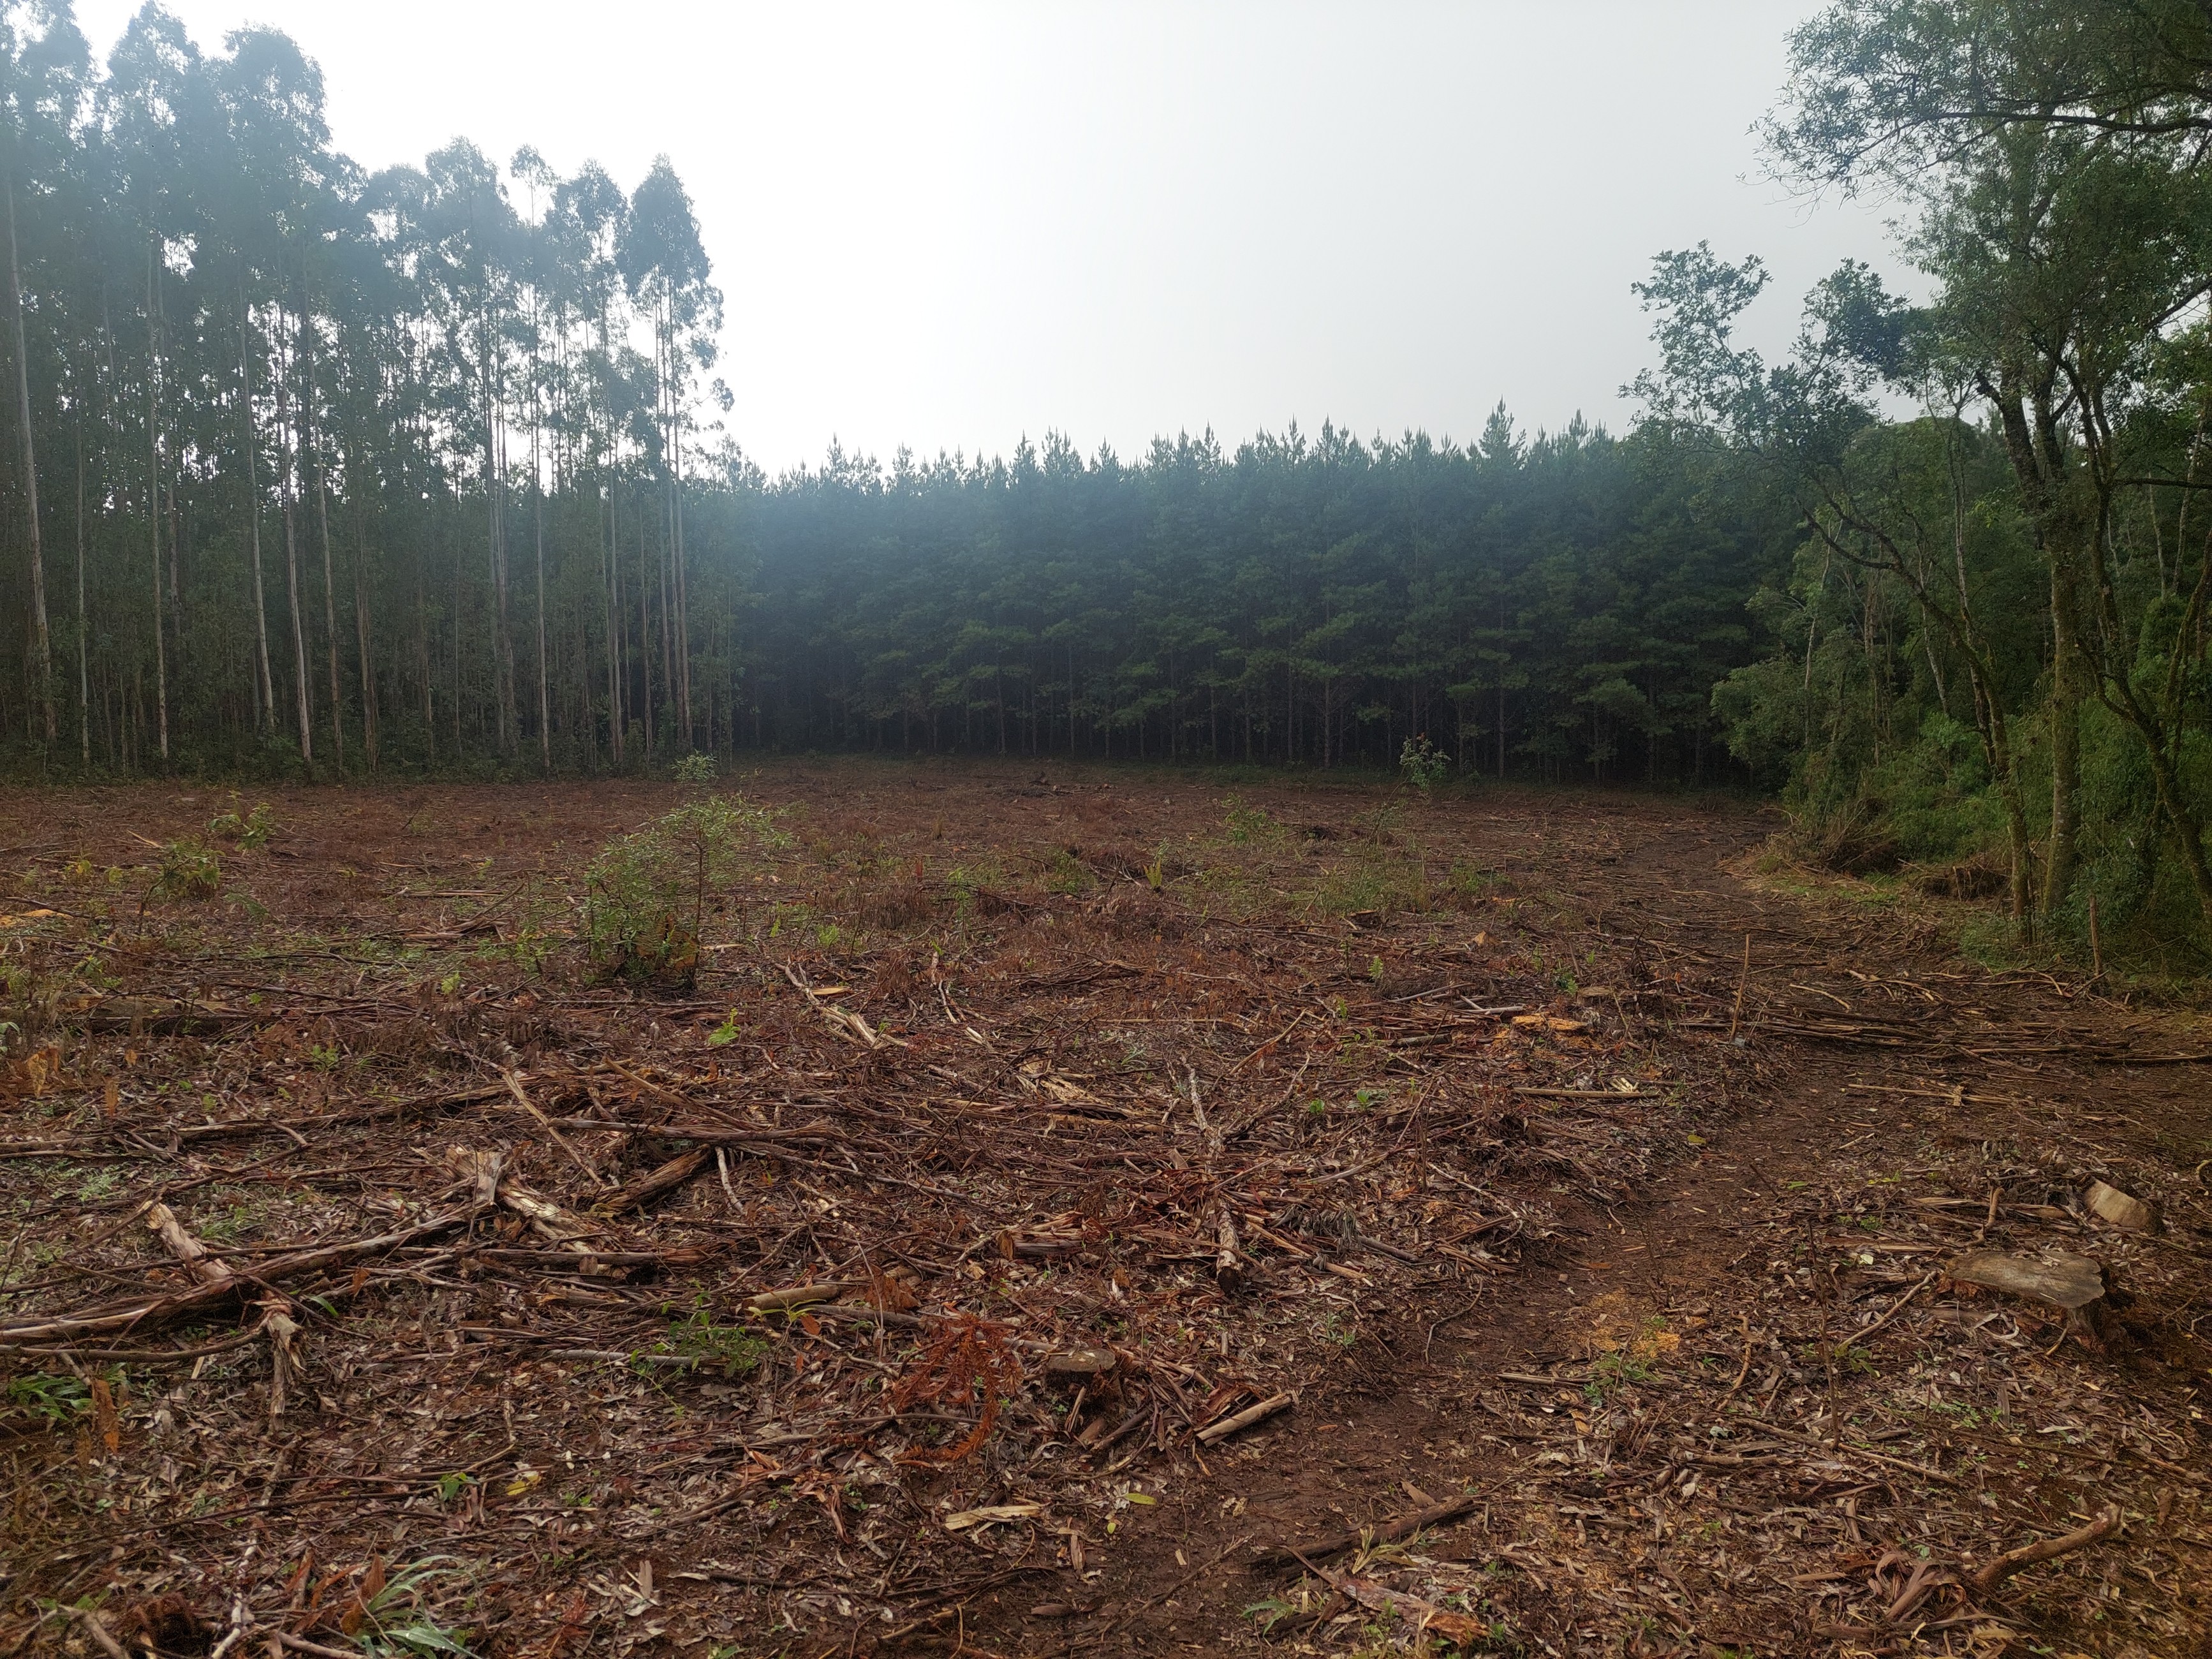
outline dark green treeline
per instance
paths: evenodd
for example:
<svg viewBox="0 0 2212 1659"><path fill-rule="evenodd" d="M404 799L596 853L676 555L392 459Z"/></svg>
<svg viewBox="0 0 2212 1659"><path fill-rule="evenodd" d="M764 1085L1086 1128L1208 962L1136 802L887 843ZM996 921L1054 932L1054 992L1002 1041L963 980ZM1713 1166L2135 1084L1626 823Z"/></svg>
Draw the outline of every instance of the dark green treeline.
<svg viewBox="0 0 2212 1659"><path fill-rule="evenodd" d="M843 457L742 498L750 615L744 627L748 741L759 744L1335 764L1394 763L1407 738L1425 733L1472 771L1602 779L1711 780L1729 773L1709 710L1712 684L1752 653L1746 605L1768 542L1736 511L1711 514L1688 455L1656 439L1620 441L1582 427L1522 442L1502 410L1471 451L1408 439L1367 445L1335 432L1255 440L1229 453L1210 439L1156 442L1139 464L1081 457L1055 436L1000 464L920 465L902 455L887 470Z"/></svg>

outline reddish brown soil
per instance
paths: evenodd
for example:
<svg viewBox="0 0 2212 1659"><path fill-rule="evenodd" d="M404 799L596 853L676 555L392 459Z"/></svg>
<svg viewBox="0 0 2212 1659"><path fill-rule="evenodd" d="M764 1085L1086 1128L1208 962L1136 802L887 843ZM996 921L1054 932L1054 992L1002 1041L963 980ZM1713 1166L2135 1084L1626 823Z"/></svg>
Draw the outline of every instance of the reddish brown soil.
<svg viewBox="0 0 2212 1659"><path fill-rule="evenodd" d="M1853 884L1758 872L1771 820L1726 802L1498 792L1425 804L1376 787L1214 783L1174 773L779 763L732 781L790 832L717 894L696 985L601 982L576 938L584 866L601 844L688 799L652 785L275 792L268 848L222 851L219 896L152 897L159 848L234 804L217 790L171 787L0 795L9 1039L0 1219L0 1454L9 1460L0 1652L410 1651L444 1631L475 1655L1461 1651L2206 1655L2209 1126L2198 1026L2045 974L1988 974L1947 947L1948 922ZM1951 1283L1943 1267L1968 1248L2094 1257L2114 1288L2075 1336L2047 1309ZM1973 1569L2112 1506L2113 1535L1978 1588ZM1316 1541L1467 1494L1468 1512L1411 1539L1316 1556ZM2164 1204L2163 1232L2121 1231L2083 1207L2093 1178ZM210 1295L146 1224L156 1200L234 1277ZM854 1287L793 1316L747 1311L757 1293L830 1280ZM503 1155L500 1203L472 1212L471 1154ZM1194 1431L1285 1392L1290 1407L1210 1442ZM672 1159L682 1177L635 1206L613 1194ZM299 1250L398 1235L398 1242L301 1269ZM133 1321L58 1336L40 1325L121 1310Z"/></svg>

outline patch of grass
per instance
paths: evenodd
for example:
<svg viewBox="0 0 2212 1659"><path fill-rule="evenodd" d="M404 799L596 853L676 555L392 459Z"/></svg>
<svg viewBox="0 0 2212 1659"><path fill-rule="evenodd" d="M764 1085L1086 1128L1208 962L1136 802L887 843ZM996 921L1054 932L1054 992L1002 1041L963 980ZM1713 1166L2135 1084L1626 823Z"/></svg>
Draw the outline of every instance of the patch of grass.
<svg viewBox="0 0 2212 1659"><path fill-rule="evenodd" d="M1601 1402L1624 1386L1649 1382L1656 1376L1656 1370L1648 1358L1640 1358L1627 1350L1615 1350L1601 1355L1592 1363L1584 1386L1585 1395L1594 1402Z"/></svg>
<svg viewBox="0 0 2212 1659"><path fill-rule="evenodd" d="M1237 797L1232 796L1226 800L1226 839L1232 843L1240 845L1279 841L1287 834L1284 825L1264 810L1246 805Z"/></svg>
<svg viewBox="0 0 2212 1659"><path fill-rule="evenodd" d="M110 1195L122 1185L122 1174L112 1165L100 1168L88 1172L77 1184L76 1195L80 1201L96 1201Z"/></svg>
<svg viewBox="0 0 2212 1659"><path fill-rule="evenodd" d="M743 1327L716 1324L709 1310L701 1305L686 1318L672 1322L665 1334L653 1346L655 1354L691 1360L695 1364L718 1364L725 1376L734 1378L754 1370L770 1346L767 1340Z"/></svg>
<svg viewBox="0 0 2212 1659"><path fill-rule="evenodd" d="M1046 891L1068 896L1079 896L1089 891L1096 881L1088 868L1070 849L1056 848L1045 878Z"/></svg>
<svg viewBox="0 0 2212 1659"><path fill-rule="evenodd" d="M203 1237L222 1243L234 1240L252 1227L258 1218L253 1206L240 1196L230 1197L222 1212L199 1222L198 1231Z"/></svg>
<svg viewBox="0 0 2212 1659"><path fill-rule="evenodd" d="M88 1383L75 1376L35 1373L12 1378L6 1386L3 1397L10 1407L28 1412L43 1419L50 1426L63 1424L91 1409L92 1396Z"/></svg>
<svg viewBox="0 0 2212 1659"><path fill-rule="evenodd" d="M430 1556L404 1565L386 1576L380 1563L374 1565L355 1601L342 1618L342 1627L364 1654L376 1659L477 1659L471 1631L451 1624L433 1606L432 1591L435 1587L465 1585L471 1575L454 1557Z"/></svg>
<svg viewBox="0 0 2212 1659"><path fill-rule="evenodd" d="M49 973L28 963L18 962L0 968L0 1054L14 1048L30 1050L57 1019L62 1003L73 987L74 976L67 973Z"/></svg>
<svg viewBox="0 0 2212 1659"><path fill-rule="evenodd" d="M1365 836L1355 843L1309 888L1304 896L1308 908L1336 916L1425 912L1432 908L1434 897L1421 857L1400 845L1391 814L1372 814Z"/></svg>

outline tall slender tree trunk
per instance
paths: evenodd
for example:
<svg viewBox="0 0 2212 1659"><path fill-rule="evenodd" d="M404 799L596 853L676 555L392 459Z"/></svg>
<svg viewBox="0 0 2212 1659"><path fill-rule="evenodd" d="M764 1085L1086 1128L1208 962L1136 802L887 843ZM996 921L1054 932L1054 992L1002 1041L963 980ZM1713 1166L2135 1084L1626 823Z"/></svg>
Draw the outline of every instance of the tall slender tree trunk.
<svg viewBox="0 0 2212 1659"><path fill-rule="evenodd" d="M311 694L297 549L295 501L298 465L296 436L288 417L289 365L280 357L276 385L279 458L277 484L286 567L288 606L291 633L298 740L302 762L313 766Z"/></svg>
<svg viewBox="0 0 2212 1659"><path fill-rule="evenodd" d="M545 599L544 531L544 493L538 430L532 427L532 465L535 489L535 541L537 684L542 771L550 774L550 733Z"/></svg>
<svg viewBox="0 0 2212 1659"><path fill-rule="evenodd" d="M161 480L158 411L159 408L160 340L156 309L155 252L149 247L148 275L148 319L149 350L148 368L148 500L156 675L156 698L160 754L165 766L170 759L167 693L167 663L162 599L162 568L161 539ZM79 514L82 514L82 483L81 465Z"/></svg>
<svg viewBox="0 0 2212 1659"><path fill-rule="evenodd" d="M240 354L247 530L255 617L257 728L264 733L273 722L273 684L267 635L257 471L258 435L253 416L253 393L250 345L250 310L241 283Z"/></svg>
<svg viewBox="0 0 2212 1659"><path fill-rule="evenodd" d="M302 461L311 472L316 494L322 556L325 629L324 641L332 725L332 759L341 772L345 765L344 726L335 602L334 564L328 512L326 471L313 428L317 360L313 316L303 301L301 317L304 348L304 383L301 417Z"/></svg>
<svg viewBox="0 0 2212 1659"><path fill-rule="evenodd" d="M19 261L12 169L4 179L9 250L9 267L18 381L18 404L27 511L29 565L33 604L32 617L33 696L42 708L44 738L51 744L58 735L52 683L51 638L46 600L34 441L28 384L28 362Z"/></svg>
<svg viewBox="0 0 2212 1659"><path fill-rule="evenodd" d="M344 728L335 602L334 564L329 520L326 475L317 453L314 468L319 532L322 546L325 597L325 650L331 702L334 763L342 771L345 764Z"/></svg>
<svg viewBox="0 0 2212 1659"><path fill-rule="evenodd" d="M462 599L462 561L458 553L453 561L454 629L453 646L453 723L454 755L458 762L464 749L462 717L464 658L460 625Z"/></svg>
<svg viewBox="0 0 2212 1659"><path fill-rule="evenodd" d="M2046 921L2065 902L2075 878L2078 860L2081 714L2085 698L2077 599L2070 564L2063 550L2051 550L2051 616L2054 647L2049 709L2052 793L2048 853L2039 910Z"/></svg>
<svg viewBox="0 0 2212 1659"><path fill-rule="evenodd" d="M688 590L683 511L683 460L678 349L672 292L665 302L668 319L668 441L671 501L670 520L670 562L673 574L673 646L678 666L673 686L684 745L688 749L696 745L696 732L693 712L689 631Z"/></svg>
<svg viewBox="0 0 2212 1659"><path fill-rule="evenodd" d="M516 746L517 714L512 643L509 628L507 578L502 507L501 436L492 352L493 316L489 300L491 277L485 272L487 302L482 322L480 370L483 417L486 422L484 482L486 495L489 563L494 598L494 651L497 701L497 741L501 756L512 755Z"/></svg>
<svg viewBox="0 0 2212 1659"><path fill-rule="evenodd" d="M638 659L645 763L649 769L654 748L654 712L653 684L652 582L647 542L645 492L641 490L638 504L639 519L637 524L640 634Z"/></svg>
<svg viewBox="0 0 2212 1659"><path fill-rule="evenodd" d="M611 763L619 771L624 763L626 715L623 696L627 680L623 664L623 636L625 627L621 591L615 475L611 468L606 489L606 537L603 544L606 554L607 648L608 653L610 748Z"/></svg>
<svg viewBox="0 0 2212 1659"><path fill-rule="evenodd" d="M86 579L85 465L82 416L80 411L77 432L77 479L76 529L76 606L79 630L80 684L80 741L82 765L88 773L90 768L88 653L89 638ZM159 614L157 582L157 619Z"/></svg>
<svg viewBox="0 0 2212 1659"><path fill-rule="evenodd" d="M357 463L349 468L356 529L353 580L358 681L361 692L364 759L372 775L377 771L379 753L376 686L371 638L371 620L366 579L365 475Z"/></svg>
<svg viewBox="0 0 2212 1659"><path fill-rule="evenodd" d="M676 729L672 735L672 748L684 747L675 673L674 631L672 623L673 538L673 495L669 474L670 453L664 441L663 461L663 510L659 554L653 576L660 623L660 651L664 704ZM666 435L666 377L662 375L661 399L664 440ZM642 549L645 527L641 504L640 532Z"/></svg>

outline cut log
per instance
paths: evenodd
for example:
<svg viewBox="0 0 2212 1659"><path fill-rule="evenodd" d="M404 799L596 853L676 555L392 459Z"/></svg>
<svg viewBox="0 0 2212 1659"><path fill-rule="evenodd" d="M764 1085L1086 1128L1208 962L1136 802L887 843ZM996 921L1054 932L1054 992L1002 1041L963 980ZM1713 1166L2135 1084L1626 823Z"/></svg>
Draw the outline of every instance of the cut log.
<svg viewBox="0 0 2212 1659"><path fill-rule="evenodd" d="M1943 1271L1952 1284L1984 1289L2041 1304L2061 1312L2066 1331L2094 1350L2102 1351L2101 1315L2107 1288L2103 1266L2093 1259L2062 1253L2045 1260L1996 1251L1971 1251L1953 1260Z"/></svg>
<svg viewBox="0 0 2212 1659"><path fill-rule="evenodd" d="M2089 1209L2106 1222L2121 1230L2154 1234L2161 1230L2162 1219L2159 1205L2136 1197L2100 1180L2092 1181L2083 1197Z"/></svg>
<svg viewBox="0 0 2212 1659"><path fill-rule="evenodd" d="M606 1229L576 1214L514 1179L505 1172L500 1155L455 1146L447 1147L446 1161L458 1176L471 1182L480 1207L487 1184L495 1190L497 1202L525 1218L538 1233L557 1245L570 1245L603 1235Z"/></svg>
<svg viewBox="0 0 2212 1659"><path fill-rule="evenodd" d="M1240 1240L1230 1207L1224 1203L1218 1211L1217 1220L1217 1253L1213 1267L1217 1286L1225 1294L1233 1292L1243 1282L1243 1275L1240 1264Z"/></svg>
<svg viewBox="0 0 2212 1659"><path fill-rule="evenodd" d="M1083 1382L1113 1370L1116 1363L1115 1357L1110 1350L1079 1348L1052 1353L1045 1358L1042 1368L1048 1377Z"/></svg>
<svg viewBox="0 0 2212 1659"><path fill-rule="evenodd" d="M1945 1267L1946 1274L1952 1281L2031 1299L2071 1312L2088 1307L2104 1297L2106 1288L2102 1266L2092 1259L2062 1253L2047 1261L1996 1251L1971 1251L1954 1259Z"/></svg>
<svg viewBox="0 0 2212 1659"><path fill-rule="evenodd" d="M868 1280L848 1279L805 1285L759 1292L745 1299L746 1310L757 1312L789 1311L820 1303L833 1302L854 1291L870 1288Z"/></svg>

